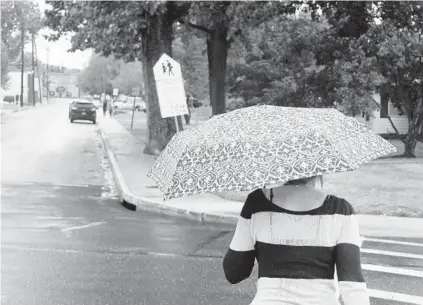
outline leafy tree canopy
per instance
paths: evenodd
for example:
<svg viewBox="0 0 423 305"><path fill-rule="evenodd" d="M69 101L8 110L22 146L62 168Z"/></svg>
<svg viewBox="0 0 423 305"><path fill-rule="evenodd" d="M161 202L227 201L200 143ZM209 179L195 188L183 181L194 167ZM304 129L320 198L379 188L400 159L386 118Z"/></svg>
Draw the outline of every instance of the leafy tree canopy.
<svg viewBox="0 0 423 305"><path fill-rule="evenodd" d="M25 34L35 34L43 27L41 13L39 9L38 4L32 1L2 1L1 8L1 39L6 46L10 55L15 55L17 54L21 44L21 26L24 24ZM29 36L25 36L25 41L28 41Z"/></svg>
<svg viewBox="0 0 423 305"><path fill-rule="evenodd" d="M79 1L75 2L65 1L46 1L53 6L51 10L46 11L47 25L55 32L49 36L49 40L56 40L66 33L72 33L72 46L71 51L79 50L83 50L91 48L97 53L106 57L112 54L117 58L121 58L127 61L141 60L142 34L147 33L155 16L167 13L171 15L171 19L175 19L187 9L186 4L175 2L164 2L148 1L144 2L134 1Z"/></svg>
<svg viewBox="0 0 423 305"><path fill-rule="evenodd" d="M325 19L315 21L310 18L293 18L283 17L268 22L250 32L250 40L255 41L253 50L247 55L247 59L244 64L240 63L232 67L233 79L243 79L233 92L241 95L248 104L267 103L288 106L315 107L332 107L335 103L346 112L356 113L373 108L372 93L382 80L377 73L371 72L372 60L365 58L362 52L357 52L352 43L348 44L348 49L338 58L326 64L319 60L319 54L324 51L329 52L332 46L328 37L332 37L334 29Z"/></svg>
<svg viewBox="0 0 423 305"><path fill-rule="evenodd" d="M92 94L100 94L104 92L112 94L114 88L119 89L119 92L125 94L131 94L133 88L139 87L143 77L142 72L142 66L140 62L125 63L122 59L115 59L113 56L105 57L95 54L91 58L87 67L81 72L78 82L80 88L85 92Z"/></svg>

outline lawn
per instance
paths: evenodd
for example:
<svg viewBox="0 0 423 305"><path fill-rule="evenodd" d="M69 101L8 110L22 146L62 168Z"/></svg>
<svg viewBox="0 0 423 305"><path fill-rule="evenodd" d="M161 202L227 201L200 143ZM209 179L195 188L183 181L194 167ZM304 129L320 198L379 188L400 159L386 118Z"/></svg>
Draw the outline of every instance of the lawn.
<svg viewBox="0 0 423 305"><path fill-rule="evenodd" d="M357 213L375 215L403 216L414 217L423 217L423 163L381 163L375 162L352 172L334 174L325 177L325 190L329 193L343 197L350 201L355 208Z"/></svg>
<svg viewBox="0 0 423 305"><path fill-rule="evenodd" d="M396 155L402 155L404 152L404 144L399 140L389 140L398 150L398 152L391 155L389 156ZM416 157L421 158L423 158L423 144L422 142L418 142L416 146L415 153Z"/></svg>
<svg viewBox="0 0 423 305"><path fill-rule="evenodd" d="M366 165L355 171L328 175L324 179L324 188L325 192L347 199L354 207L357 213L361 214L415 217L423 217L423 160L414 160L417 162L401 162L401 159L387 159L386 162L382 160ZM228 200L240 201L244 201L246 197L246 193L240 192L227 192L220 195Z"/></svg>

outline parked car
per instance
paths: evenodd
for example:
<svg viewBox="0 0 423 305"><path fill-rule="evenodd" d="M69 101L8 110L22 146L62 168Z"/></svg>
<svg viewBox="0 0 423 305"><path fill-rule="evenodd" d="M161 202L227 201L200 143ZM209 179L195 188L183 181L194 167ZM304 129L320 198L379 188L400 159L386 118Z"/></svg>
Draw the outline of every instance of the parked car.
<svg viewBox="0 0 423 305"><path fill-rule="evenodd" d="M69 119L72 124L75 120L85 120L90 121L96 124L97 110L97 109L93 102L92 102L88 100L78 99L80 100L75 100L70 104L69 109Z"/></svg>
<svg viewBox="0 0 423 305"><path fill-rule="evenodd" d="M204 104L197 99L193 98L192 101L193 108L198 108L202 106Z"/></svg>
<svg viewBox="0 0 423 305"><path fill-rule="evenodd" d="M120 110L118 109L125 110L132 110L134 106L134 97L120 97L120 98L116 100L113 104L114 108L114 110ZM146 112L146 104L142 99L141 97L135 97L135 110L137 111L141 111Z"/></svg>
<svg viewBox="0 0 423 305"><path fill-rule="evenodd" d="M17 104L19 101L19 95L14 95L13 93L7 92L2 93L4 94L3 97L2 102L8 102L10 104Z"/></svg>
<svg viewBox="0 0 423 305"><path fill-rule="evenodd" d="M95 106L96 108L100 108L101 106L101 104L100 99L95 99L94 97L90 96L85 96L81 97L81 100L86 100L92 102Z"/></svg>

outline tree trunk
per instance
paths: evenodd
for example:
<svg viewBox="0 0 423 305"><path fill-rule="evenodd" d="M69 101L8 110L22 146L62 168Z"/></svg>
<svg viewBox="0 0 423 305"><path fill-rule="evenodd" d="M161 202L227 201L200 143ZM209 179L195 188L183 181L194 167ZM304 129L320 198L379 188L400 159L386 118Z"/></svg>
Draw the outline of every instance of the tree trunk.
<svg viewBox="0 0 423 305"><path fill-rule="evenodd" d="M210 105L212 109L212 113L215 108L214 101L215 103L214 92L213 88L214 86L212 73L213 67L213 54L212 41L210 35L207 35L206 45L207 45L208 68L209 84L209 95Z"/></svg>
<svg viewBox="0 0 423 305"><path fill-rule="evenodd" d="M149 135L148 140L144 149L144 154L159 155L176 132L175 120L172 118L162 119L161 117L153 69L153 67L162 54L165 53L172 57L172 18L169 17L169 14L159 15L152 17L152 21L148 30L143 36L143 41L144 45L142 54L145 61L145 72L143 76L146 90L147 103L147 122Z"/></svg>
<svg viewBox="0 0 423 305"><path fill-rule="evenodd" d="M408 158L416 158L415 151L417 140L415 137L414 139L410 138L407 134L407 138L404 141L404 148L405 148L404 152L403 157Z"/></svg>
<svg viewBox="0 0 423 305"><path fill-rule="evenodd" d="M418 141L419 134L419 130L423 122L423 117L421 112L423 112L423 108L419 112L415 113L413 118L409 113L409 110L406 111L408 112L409 128L407 134L404 140L403 140L405 151L404 149L404 154L403 156L407 158L414 158L416 157L415 153L415 149Z"/></svg>
<svg viewBox="0 0 423 305"><path fill-rule="evenodd" d="M226 74L228 51L230 45L227 39L228 27L218 27L209 33L207 41L207 46L209 65L210 96L213 115L221 114L226 112Z"/></svg>

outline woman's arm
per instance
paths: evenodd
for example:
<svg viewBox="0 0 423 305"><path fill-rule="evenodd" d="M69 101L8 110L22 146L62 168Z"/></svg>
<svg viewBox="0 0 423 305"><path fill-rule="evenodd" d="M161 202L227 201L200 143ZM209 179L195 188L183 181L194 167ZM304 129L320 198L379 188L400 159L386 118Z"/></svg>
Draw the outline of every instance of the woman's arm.
<svg viewBox="0 0 423 305"><path fill-rule="evenodd" d="M335 248L336 256L336 266L340 292L343 301L345 305L369 305L370 303L367 288L361 268L360 255L361 241L360 239L359 228L354 209L348 202L344 201L346 205L346 212L343 220L340 239L339 239Z"/></svg>
<svg viewBox="0 0 423 305"><path fill-rule="evenodd" d="M238 283L246 279L250 276L254 266L255 254L254 242L251 229L251 213L248 213L248 203L248 198L239 217L236 229L232 241L226 254L223 260L223 267L226 279L232 284Z"/></svg>

